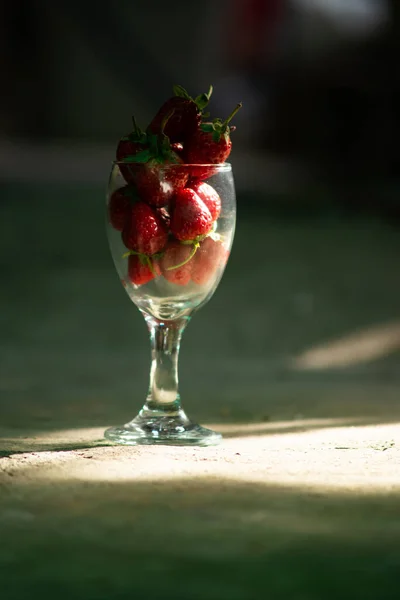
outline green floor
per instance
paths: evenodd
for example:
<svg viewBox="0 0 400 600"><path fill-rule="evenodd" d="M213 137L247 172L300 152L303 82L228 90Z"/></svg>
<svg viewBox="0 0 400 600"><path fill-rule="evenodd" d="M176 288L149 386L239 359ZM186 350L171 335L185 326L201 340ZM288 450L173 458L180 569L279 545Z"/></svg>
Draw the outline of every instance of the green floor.
<svg viewBox="0 0 400 600"><path fill-rule="evenodd" d="M400 539L398 525L400 517L398 492L360 497L308 494L285 488L220 481L169 483L151 482L84 482L45 488L31 477L12 486L5 461L0 476L0 600L23 600L27 598L94 599L248 600L262 598L304 600L386 600L399 598ZM377 219L346 219L333 215L310 218L270 217L253 207L241 207L241 197L236 240L227 271L212 301L194 317L183 339L180 372L182 397L188 414L206 423L256 423L290 419L345 418L380 423L397 419L400 414L400 343L380 344L370 360L352 359L347 367L296 370L295 359L310 349L345 340L356 333L375 335L400 324L399 230ZM103 426L128 420L139 410L147 389L149 350L145 323L120 286L109 254L104 232L103 191L92 186L2 184L0 191L1 346L0 381L0 437L16 430L21 437L58 429ZM18 509L18 499L30 496L31 511Z"/></svg>

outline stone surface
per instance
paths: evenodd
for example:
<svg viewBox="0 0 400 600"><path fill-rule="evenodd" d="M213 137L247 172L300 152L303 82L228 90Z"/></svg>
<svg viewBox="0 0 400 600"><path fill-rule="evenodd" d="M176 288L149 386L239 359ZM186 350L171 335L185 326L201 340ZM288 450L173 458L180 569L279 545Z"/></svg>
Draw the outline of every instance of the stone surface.
<svg viewBox="0 0 400 600"><path fill-rule="evenodd" d="M102 429L77 429L36 435L34 439L5 436L2 441L3 456L0 460L0 572L6 600L34 596L68 598L189 598L238 599L264 597L266 587L273 598L396 598L400 560L398 549L400 541L399 518L400 475L399 424L351 426L332 420L317 420L219 428L232 436L215 448L129 447L103 446Z"/></svg>

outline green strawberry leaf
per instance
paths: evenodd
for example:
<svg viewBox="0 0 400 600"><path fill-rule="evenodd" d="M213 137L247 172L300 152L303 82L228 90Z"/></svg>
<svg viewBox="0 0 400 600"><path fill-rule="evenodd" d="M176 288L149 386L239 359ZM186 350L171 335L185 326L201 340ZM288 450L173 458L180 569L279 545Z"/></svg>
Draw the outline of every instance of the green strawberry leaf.
<svg viewBox="0 0 400 600"><path fill-rule="evenodd" d="M132 132L128 137L127 139L132 142L136 144L146 145L147 143L147 135L142 133L142 134L139 135L134 132Z"/></svg>
<svg viewBox="0 0 400 600"><path fill-rule="evenodd" d="M130 163L145 163L149 161L152 156L152 152L148 149L146 149L134 155L129 155L125 157L124 158L123 162Z"/></svg>
<svg viewBox="0 0 400 600"><path fill-rule="evenodd" d="M200 125L200 129L205 132L209 132L210 133L215 131L213 123L203 123Z"/></svg>
<svg viewBox="0 0 400 600"><path fill-rule="evenodd" d="M173 87L173 91L175 95L176 96L184 98L189 100L193 100L192 99L187 92L182 86L175 84Z"/></svg>
<svg viewBox="0 0 400 600"><path fill-rule="evenodd" d="M213 141L217 143L220 141L221 137L221 132L217 130L213 132L212 137Z"/></svg>
<svg viewBox="0 0 400 600"><path fill-rule="evenodd" d="M202 110L206 107L209 102L209 99L207 95L205 94L201 94L195 98L195 102L199 109Z"/></svg>
<svg viewBox="0 0 400 600"><path fill-rule="evenodd" d="M210 86L209 91L206 93L201 94L196 97L194 101L198 107L201 112L208 104L213 90L213 86Z"/></svg>
<svg viewBox="0 0 400 600"><path fill-rule="evenodd" d="M168 137L164 135L164 136L159 139L158 144L158 152L155 157L155 160L161 164L167 161L170 162L177 162L177 156L175 152L171 148L170 142Z"/></svg>
<svg viewBox="0 0 400 600"><path fill-rule="evenodd" d="M159 152L159 136L157 135L151 135L149 134L147 140L148 138L148 145L150 152L152 156L157 156Z"/></svg>
<svg viewBox="0 0 400 600"><path fill-rule="evenodd" d="M163 155L162 154L158 154L151 159L152 163L151 167L152 166L158 165L162 165L165 163L165 159Z"/></svg>

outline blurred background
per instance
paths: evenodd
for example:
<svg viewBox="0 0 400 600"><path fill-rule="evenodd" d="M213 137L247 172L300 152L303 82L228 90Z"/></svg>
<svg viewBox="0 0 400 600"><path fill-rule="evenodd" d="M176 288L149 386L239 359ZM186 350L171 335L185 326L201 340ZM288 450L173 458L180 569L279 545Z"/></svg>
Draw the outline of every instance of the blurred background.
<svg viewBox="0 0 400 600"><path fill-rule="evenodd" d="M105 190L118 139L131 129L131 114L144 128L178 82L194 96L215 85L210 108L213 116L227 116L239 100L244 104L235 121L232 158L238 197L237 234L228 267L214 298L194 317L183 339L180 369L181 392L188 415L205 423L223 424L235 436L235 425L266 427L273 421L340 423L400 421L400 255L399 86L400 0L239 0L167 1L0 0L0 61L3 83L0 98L0 432L31 437L41 432L118 424L134 416L143 403L148 384L149 346L146 325L119 283L108 249L104 224ZM13 600L56 589L45 583L51 572L66 584L60 598L125 598L131 583L130 553L125 556L119 595L111 595L100 579L96 560L86 572L86 558L73 562L72 580L66 566L78 547L85 553L87 538L106 552L110 537L107 528L100 527L101 514L91 523L101 542L85 527L86 519L100 495L110 498L116 545L126 535L111 486L94 489L81 516L82 530L68 550L57 535L69 528L58 514L45 532L32 535L28 553L24 521L14 563L3 543L0 578ZM343 560L343 541L322 540L321 573L330 572L330 587L325 587L323 574L311 590L306 574L319 551L305 543L286 561L285 544L278 538L279 556L267 572L268 583L277 591L300 563L298 580L304 591L291 598L356 598L385 600L398 597L398 549L385 563L386 539L378 527L370 545ZM237 571L260 598L256 587L265 583L262 542L248 550L257 556L251 564L238 553ZM368 571L372 579L341 575L365 551L378 571ZM155 535L149 556L164 534L161 516L156 535L151 514L137 545ZM157 598L184 598L175 590L175 559L171 559L170 597L160 576ZM65 489L65 516L76 524L75 488ZM245 486L232 515L245 514L250 490ZM115 582L113 556L103 564L105 582ZM218 593L207 598L246 600L234 589ZM231 574L229 536L220 564ZM45 566L57 547L59 574ZM343 499L343 529L349 529L347 505ZM211 515L213 548L220 534ZM206 567L219 583L219 566ZM335 532L337 504L333 504L331 529ZM286 496L267 499L280 508ZM309 540L308 530L301 522L295 527ZM226 510L224 494L220 499L221 516ZM296 499L292 506L295 521L299 505ZM144 578L139 590L148 598ZM372 500L371 515L381 502ZM173 535L164 541L170 551ZM396 502L386 513L395 515ZM39 562L30 570L34 554Z"/></svg>
<svg viewBox="0 0 400 600"><path fill-rule="evenodd" d="M120 0L117 10L111 0L99 0L95 6L73 0L56 2L15 0L1 3L1 65L5 78L0 104L1 176L22 178L17 162L29 153L35 156L24 169L24 177L102 181L117 139L130 129L132 112L144 127L171 90L172 83L179 82L195 95L212 83L216 89L211 104L212 115L226 116L239 99L246 108L237 116L234 159L238 187L247 192L304 192L302 206L313 199L324 211L330 202L343 209L372 210L395 215L399 210L396 188L399 163L397 148L399 120L399 74L396 66L399 53L399 9L397 0L206 0L199 6L179 0L173 5L159 1L144 3Z"/></svg>
<svg viewBox="0 0 400 600"><path fill-rule="evenodd" d="M400 283L398 278L400 201L399 196L399 5L396 0L258 0L204 1L201 6L178 0L172 6L165 2L98 1L96 5L72 0L56 2L15 0L1 3L0 35L3 87L0 99L0 156L2 368L2 408L11 420L25 414L31 419L61 417L97 419L107 423L141 404L147 386L148 352L146 329L116 279L104 232L104 193L118 138L130 131L132 113L144 128L177 82L196 95L213 83L212 115L226 116L240 99L245 105L237 116L232 157L238 195L238 230L230 263L214 299L195 318L185 338L180 381L196 415L212 419L250 419L355 413L365 415L377 412L375 396L365 382L391 385L398 380ZM358 393L332 393L331 381L352 382ZM212 389L212 401L205 406L202 396ZM399 392L396 386L388 391L390 398ZM310 381L326 387L308 388ZM215 353L208 352L211 337Z"/></svg>

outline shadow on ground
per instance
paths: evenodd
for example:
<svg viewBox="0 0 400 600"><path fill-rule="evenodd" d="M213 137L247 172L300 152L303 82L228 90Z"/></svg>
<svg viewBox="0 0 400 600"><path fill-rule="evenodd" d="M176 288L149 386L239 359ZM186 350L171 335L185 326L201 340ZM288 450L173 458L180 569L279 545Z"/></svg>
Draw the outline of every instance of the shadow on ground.
<svg viewBox="0 0 400 600"><path fill-rule="evenodd" d="M33 483L28 497L22 499L21 492L25 484L16 484L9 496L2 495L0 501L0 537L7 542L0 545L0 576L4 600L22 600L33 597L84 600L113 600L129 598L156 600L258 600L262 598L280 599L335 600L389 600L398 598L398 576L400 565L399 493L355 496L349 494L310 492L268 485L234 483L230 481L202 478L196 482L186 479L163 482L131 481L111 482L65 481Z"/></svg>
<svg viewBox="0 0 400 600"><path fill-rule="evenodd" d="M46 452L61 452L111 446L110 442L103 437L103 433L106 427L80 427L68 428L54 425L52 429L25 431L27 430L0 429L0 459L16 454ZM394 416L365 417L298 420L279 422L255 423L227 423L205 424L221 433L224 439L290 434L344 427L350 428L395 423L400 420Z"/></svg>

